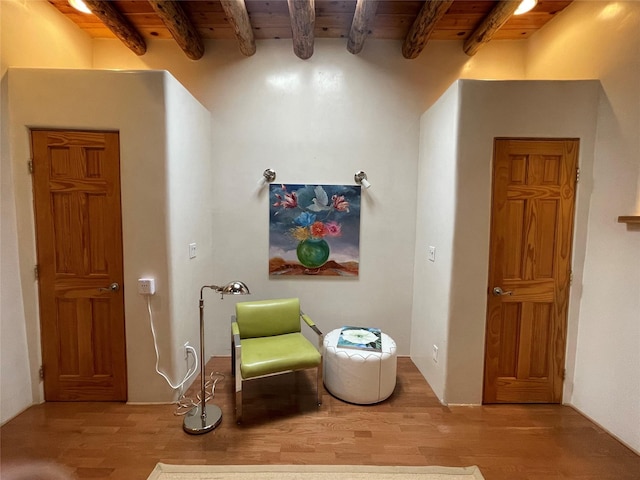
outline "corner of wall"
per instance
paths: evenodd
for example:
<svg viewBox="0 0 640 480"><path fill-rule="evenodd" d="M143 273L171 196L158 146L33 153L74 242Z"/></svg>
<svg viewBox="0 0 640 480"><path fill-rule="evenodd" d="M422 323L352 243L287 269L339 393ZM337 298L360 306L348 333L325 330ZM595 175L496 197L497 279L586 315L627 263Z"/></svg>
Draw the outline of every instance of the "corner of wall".
<svg viewBox="0 0 640 480"><path fill-rule="evenodd" d="M445 399L449 360L449 307L453 229L451 220L456 201L454 184L460 84L457 80L447 90L421 117L418 175L418 192L416 218L416 241L414 271L414 285L411 330L411 358L441 401ZM428 259L428 247L435 247L435 258Z"/></svg>
<svg viewBox="0 0 640 480"><path fill-rule="evenodd" d="M163 72L165 91L166 117L165 125L166 131L167 210L168 214L166 232L169 270L168 293L171 303L170 312L170 353L172 357L172 370L175 378L183 378L185 373L184 354L185 343L195 346L199 345L197 292L201 285L209 283L206 278L208 273L213 270L212 259L211 234L213 230L210 206L213 202L210 113L169 72ZM195 257L191 258L189 244L195 244Z"/></svg>
<svg viewBox="0 0 640 480"><path fill-rule="evenodd" d="M1 257L0 280L0 380L0 424L4 423L32 404L35 398L33 391L33 380L30 374L30 361L24 309L22 283L16 280L20 278L18 228L14 186L14 169L12 165L9 127L8 90L8 71L0 80L0 202L2 214L2 227L0 231Z"/></svg>

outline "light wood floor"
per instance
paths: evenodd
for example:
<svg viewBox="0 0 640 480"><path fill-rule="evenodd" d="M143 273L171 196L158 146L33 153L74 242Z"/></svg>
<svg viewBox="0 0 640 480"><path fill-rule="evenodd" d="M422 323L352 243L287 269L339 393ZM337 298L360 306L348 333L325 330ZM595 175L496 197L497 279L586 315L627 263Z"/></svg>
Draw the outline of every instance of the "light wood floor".
<svg viewBox="0 0 640 480"><path fill-rule="evenodd" d="M211 433L194 436L182 432L182 418L173 415L174 407L167 405L140 406L111 403L46 403L31 408L1 427L1 465L7 477L12 464L51 461L69 468L77 479L146 479L156 462L183 464L325 464L478 466L487 480L538 479L625 480L640 479L640 457L571 408L555 405L514 405L448 408L441 405L409 358L399 358L398 383L392 398L371 407L347 404L325 393L322 406L317 410L314 400L313 376L300 373L251 382L245 393L245 421L239 426L233 420L233 380L229 375L218 384L214 401L223 411L223 423ZM213 359L210 368L230 375L229 357Z"/></svg>

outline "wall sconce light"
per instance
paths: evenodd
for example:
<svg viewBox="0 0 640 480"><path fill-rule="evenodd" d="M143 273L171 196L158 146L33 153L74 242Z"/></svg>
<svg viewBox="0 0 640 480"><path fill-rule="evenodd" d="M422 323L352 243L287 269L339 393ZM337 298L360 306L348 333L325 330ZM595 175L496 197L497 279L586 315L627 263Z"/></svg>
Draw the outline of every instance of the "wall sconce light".
<svg viewBox="0 0 640 480"><path fill-rule="evenodd" d="M355 173L354 178L355 182L362 185L365 189L371 188L371 184L368 182L366 173L363 171L359 171Z"/></svg>
<svg viewBox="0 0 640 480"><path fill-rule="evenodd" d="M266 184L269 183L273 182L276 178L276 174L275 170L269 168L265 170L264 171L262 175L262 179L261 177L258 182L259 187L261 187Z"/></svg>

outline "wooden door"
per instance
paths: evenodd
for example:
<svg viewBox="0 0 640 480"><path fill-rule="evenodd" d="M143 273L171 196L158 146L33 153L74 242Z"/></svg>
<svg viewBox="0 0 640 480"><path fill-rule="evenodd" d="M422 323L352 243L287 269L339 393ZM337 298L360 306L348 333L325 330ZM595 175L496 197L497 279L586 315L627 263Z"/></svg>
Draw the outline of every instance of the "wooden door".
<svg viewBox="0 0 640 480"><path fill-rule="evenodd" d="M567 305L569 292L575 189L579 140L550 140L496 139L494 149L492 216L488 300L485 354L484 403L559 403L562 399L566 334Z"/></svg>
<svg viewBox="0 0 640 480"><path fill-rule="evenodd" d="M34 201L39 281L39 291L45 400L50 401L123 401L127 399L124 312L119 159L119 133L108 132L46 131L33 130L31 134L33 162Z"/></svg>

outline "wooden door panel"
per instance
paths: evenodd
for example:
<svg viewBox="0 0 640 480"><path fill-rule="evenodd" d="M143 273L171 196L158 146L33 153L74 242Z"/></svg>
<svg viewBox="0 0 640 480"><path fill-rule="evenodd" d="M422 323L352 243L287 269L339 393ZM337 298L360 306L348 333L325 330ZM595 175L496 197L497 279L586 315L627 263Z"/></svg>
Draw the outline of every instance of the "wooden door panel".
<svg viewBox="0 0 640 480"><path fill-rule="evenodd" d="M496 139L495 146L490 261L485 366L484 402L560 402L566 333L566 311L573 225L574 183L577 158L577 140L540 140ZM498 285L508 295L494 296L491 290Z"/></svg>
<svg viewBox="0 0 640 480"><path fill-rule="evenodd" d="M503 251L505 252L504 279L520 279L523 277L522 270L522 260L524 253L522 250L524 244L523 240L525 235L524 228L524 220L526 204L525 200L508 200L506 206L505 220L507 230L504 239L504 246Z"/></svg>
<svg viewBox="0 0 640 480"><path fill-rule="evenodd" d="M57 327L59 331L59 340L58 351L62 353L59 372L67 382L72 381L72 377L84 377L98 375L109 375L113 374L112 348L99 339L106 338L111 338L111 316L110 299L99 299L78 297L74 298L57 298Z"/></svg>
<svg viewBox="0 0 640 480"><path fill-rule="evenodd" d="M41 321L45 395L46 400L126 400L126 369L123 292L104 290L113 282L123 284L119 174L119 144L117 132L32 131L32 145L34 168L34 201L36 220L40 291Z"/></svg>
<svg viewBox="0 0 640 480"><path fill-rule="evenodd" d="M529 356L530 354L529 371L525 374L530 378L546 378L549 372L549 368L551 348L552 305L547 303L532 304L532 318L530 324L531 331L530 335Z"/></svg>
<svg viewBox="0 0 640 480"><path fill-rule="evenodd" d="M57 350L65 353L59 357L59 375L75 375L79 374L78 334L77 315L77 301L73 299L69 299L59 298L56 302L57 331L57 335L59 343Z"/></svg>
<svg viewBox="0 0 640 480"><path fill-rule="evenodd" d="M513 303L504 306L502 310L502 317L493 323L500 329L494 333L493 340L499 342L499 350L497 358L498 364L497 374L501 377L516 377L518 365L517 359L520 322L520 304Z"/></svg>
<svg viewBox="0 0 640 480"><path fill-rule="evenodd" d="M87 205L87 217L86 222L87 234L89 241L87 245L88 255L87 275L99 275L103 277L109 275L108 264L108 259L105 253L108 251L107 246L111 241L117 241L110 234L106 227L105 218L107 218L109 206L105 195L88 194L86 197Z"/></svg>
<svg viewBox="0 0 640 480"><path fill-rule="evenodd" d="M79 272L81 267L80 264L81 259L74 253L79 251L81 247L79 236L72 236L71 232L78 228L75 224L79 216L79 209L77 203L77 198L71 194L51 193L51 207L53 218L53 239L54 243L52 252L55 260L53 267L56 275L73 274Z"/></svg>
<svg viewBox="0 0 640 480"><path fill-rule="evenodd" d="M100 298L91 300L91 308L93 324L93 329L96 333L95 338L112 338L113 334L109 320L113 314L111 310L111 303L109 299ZM105 346L103 342L96 342L94 341L92 345L93 365L95 375L115 375L113 370L114 362L113 358L114 350L111 346Z"/></svg>
<svg viewBox="0 0 640 480"><path fill-rule="evenodd" d="M555 260L554 255L556 235L556 226L558 223L558 200L552 199L546 200L532 201L532 214L535 218L535 237L533 250L536 254L534 261L529 260L530 266L533 270L532 274L529 278L541 279L554 277L554 272ZM532 217L532 224L534 220Z"/></svg>

